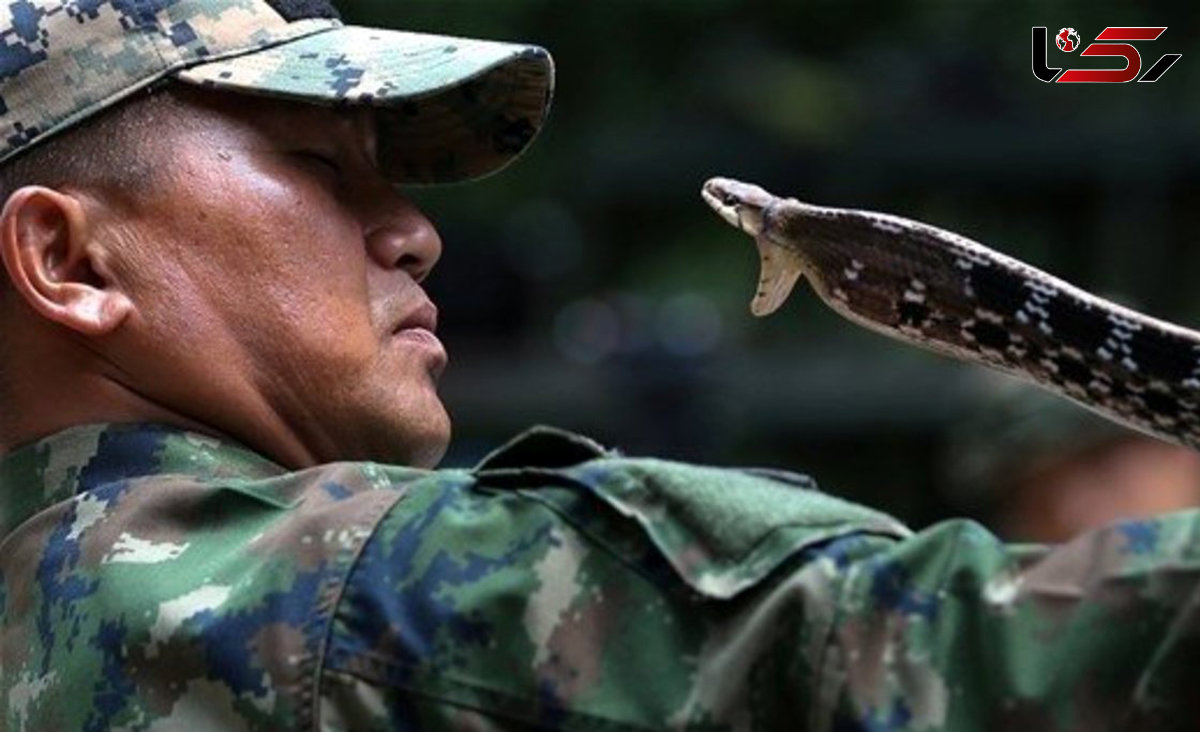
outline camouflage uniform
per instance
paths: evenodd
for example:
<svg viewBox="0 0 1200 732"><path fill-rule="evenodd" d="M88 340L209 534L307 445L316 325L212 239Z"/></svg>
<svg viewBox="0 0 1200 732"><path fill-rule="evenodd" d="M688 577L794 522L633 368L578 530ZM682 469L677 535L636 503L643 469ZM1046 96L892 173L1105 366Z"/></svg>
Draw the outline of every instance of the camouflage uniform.
<svg viewBox="0 0 1200 732"><path fill-rule="evenodd" d="M542 428L523 435L471 470L424 471L375 463L338 463L292 473L241 446L159 425L79 426L12 453L0 460L3 697L5 729L69 730L488 729L1064 730L1192 728L1191 683L1200 677L1189 651L1196 642L1197 513L1108 528L1056 549L1004 546L975 524L955 520L913 535L895 520L816 491L806 478L786 473L712 468L619 456L577 436Z"/></svg>

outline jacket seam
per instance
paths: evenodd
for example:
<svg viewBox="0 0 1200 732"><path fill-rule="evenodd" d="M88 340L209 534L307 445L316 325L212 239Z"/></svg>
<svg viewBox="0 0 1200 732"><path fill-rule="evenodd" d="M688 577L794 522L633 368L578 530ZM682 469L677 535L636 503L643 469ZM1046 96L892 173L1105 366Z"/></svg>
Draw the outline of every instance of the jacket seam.
<svg viewBox="0 0 1200 732"><path fill-rule="evenodd" d="M376 494L385 498L372 511L371 528L355 548L349 550L344 570L340 572L336 585L323 591L322 604L315 616L325 626L320 634L321 639L313 659L313 671L306 685L312 700L302 706L311 716L310 720L300 720L299 728L309 728L316 732L320 732L320 706L322 702L321 687L335 618L346 592L350 577L356 568L367 545L376 534L383 519L408 494L407 487L399 487L392 496L384 490L376 489ZM328 593L328 599L323 598Z"/></svg>
<svg viewBox="0 0 1200 732"><path fill-rule="evenodd" d="M518 715L504 710L454 698L422 688L378 678L371 674L348 667L340 667L329 670L328 674L352 677L372 685L399 691L431 701L450 705L458 708L469 709L494 718L501 718L544 729L549 729L546 725L528 717ZM607 718L573 709L562 709L563 712L575 718L585 720L596 728L615 731L654 730L660 729ZM519 701L527 698L516 695L508 695L493 689L468 683L442 676L440 680L444 684L467 691L506 698ZM402 670L411 670L417 667L413 664L401 662L366 651L360 655L370 663ZM536 699L528 698L529 703L536 703Z"/></svg>

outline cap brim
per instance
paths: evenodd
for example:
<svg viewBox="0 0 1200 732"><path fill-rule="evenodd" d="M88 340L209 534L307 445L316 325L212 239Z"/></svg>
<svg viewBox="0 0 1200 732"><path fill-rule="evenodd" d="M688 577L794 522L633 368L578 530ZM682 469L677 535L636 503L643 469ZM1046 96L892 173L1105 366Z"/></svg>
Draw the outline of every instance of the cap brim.
<svg viewBox="0 0 1200 732"><path fill-rule="evenodd" d="M517 158L533 140L546 118L553 90L554 69L550 55L540 47L350 26L342 26L261 50L185 69L175 76L182 81L225 90L328 105L367 104L379 109L379 153L381 170L392 180L403 183L443 183L475 179L498 171Z"/></svg>

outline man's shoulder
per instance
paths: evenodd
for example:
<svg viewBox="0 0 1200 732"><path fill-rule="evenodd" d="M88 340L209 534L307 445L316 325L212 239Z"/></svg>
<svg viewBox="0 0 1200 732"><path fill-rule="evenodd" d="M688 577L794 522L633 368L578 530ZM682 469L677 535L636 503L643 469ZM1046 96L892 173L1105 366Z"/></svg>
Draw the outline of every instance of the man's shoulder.
<svg viewBox="0 0 1200 732"><path fill-rule="evenodd" d="M416 695L431 705L557 727L607 729L718 726L748 719L784 720L782 709L808 692L798 668L817 665L842 583L842 559L885 543L906 532L895 520L818 492L810 478L789 472L712 467L652 458L629 458L576 434L537 427L512 440L469 471L439 471L411 484L366 542L346 582L330 632L322 688L329 702L385 716L379 694ZM763 679L750 679L751 668L784 668L798 676L764 681L789 688L788 695L764 699Z"/></svg>
<svg viewBox="0 0 1200 732"><path fill-rule="evenodd" d="M720 467L643 457L626 457L578 434L547 427L537 427L519 436L486 458L473 472L480 487L519 492L546 505L591 537L610 544L608 534L633 529L643 534L688 584L705 596L731 597L757 582L788 557L808 547L852 534L869 534L900 538L910 533L901 523L882 513L819 491L814 480L802 474L777 469Z"/></svg>
<svg viewBox="0 0 1200 732"><path fill-rule="evenodd" d="M335 597L363 542L405 490L398 473L347 462L291 473L250 451L210 437L154 426L95 426L61 435L4 459L6 490L30 494L29 515L4 536L0 564L0 618L6 637L17 642L0 655L7 674L0 692L22 701L6 718L38 728L115 727L138 720L165 720L193 726L205 708L216 718L244 718L254 728L300 727L308 708L298 690L307 688ZM73 699L77 689L98 689L93 699ZM37 684L36 694L21 696L30 683Z"/></svg>

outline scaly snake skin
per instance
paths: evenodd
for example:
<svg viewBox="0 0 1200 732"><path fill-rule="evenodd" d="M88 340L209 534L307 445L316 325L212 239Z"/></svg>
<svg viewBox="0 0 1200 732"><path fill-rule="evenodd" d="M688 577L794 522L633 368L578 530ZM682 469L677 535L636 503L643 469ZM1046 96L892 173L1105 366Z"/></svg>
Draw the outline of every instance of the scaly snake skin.
<svg viewBox="0 0 1200 732"><path fill-rule="evenodd" d="M763 267L759 290L751 306L757 316L767 315L781 305L802 273L825 303L851 321L911 344L1011 373L1080 403L1116 421L1173 442L1200 449L1200 334L1108 302L1024 263L954 233L900 217L874 212L821 207L774 196L759 187L720 177L707 182L701 195L726 221L757 239Z"/></svg>

